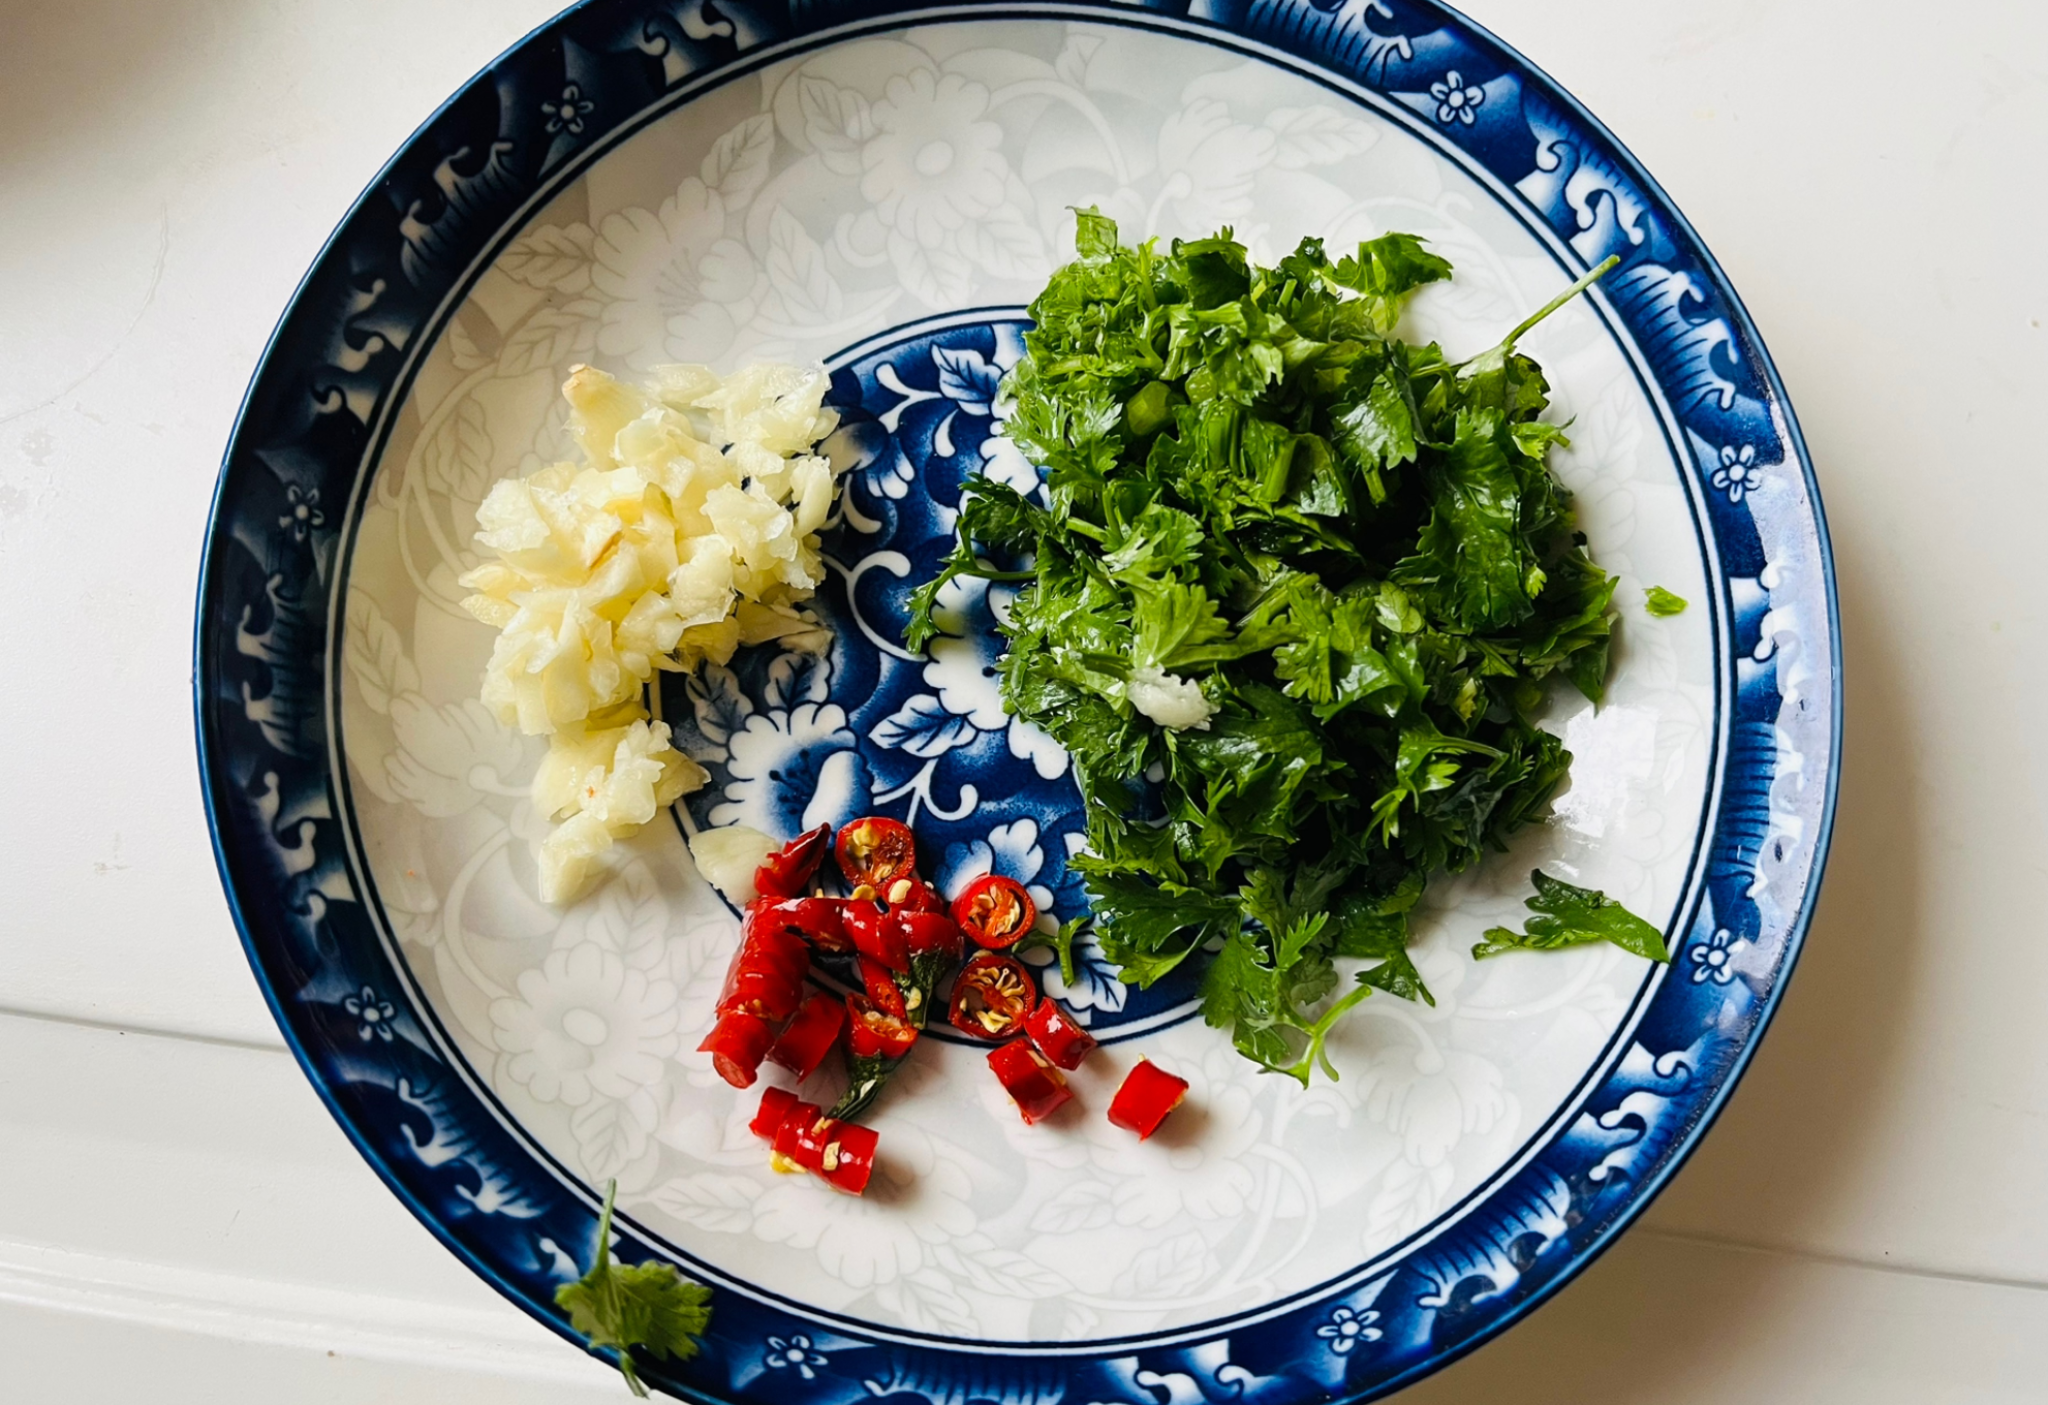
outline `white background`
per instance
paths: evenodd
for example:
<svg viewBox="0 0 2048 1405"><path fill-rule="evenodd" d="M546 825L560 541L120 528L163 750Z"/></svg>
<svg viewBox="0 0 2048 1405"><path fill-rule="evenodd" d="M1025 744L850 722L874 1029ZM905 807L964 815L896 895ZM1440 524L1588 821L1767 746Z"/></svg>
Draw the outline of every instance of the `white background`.
<svg viewBox="0 0 2048 1405"><path fill-rule="evenodd" d="M1526 1405L2041 1401L2048 1393L2048 933L2036 896L2048 863L2048 730L2042 727L2047 316L2048 10L2011 0L1912 6L1838 0L1471 0L1467 8L1582 98L1646 162L1721 259L1768 340L1811 444L1834 537L1846 658L1847 720L1840 818L1821 911L1779 1019L1721 1123L1670 1190L1607 1257L1527 1323L1402 1398L1417 1405L1507 1399ZM333 223L405 135L474 70L552 11L548 0L0 0L0 825L0 1397L12 1402L559 1402L620 1399L617 1379L522 1317L433 1242L355 1155L284 1051L243 961L206 845L191 736L190 611L210 494L236 406L275 318Z"/></svg>

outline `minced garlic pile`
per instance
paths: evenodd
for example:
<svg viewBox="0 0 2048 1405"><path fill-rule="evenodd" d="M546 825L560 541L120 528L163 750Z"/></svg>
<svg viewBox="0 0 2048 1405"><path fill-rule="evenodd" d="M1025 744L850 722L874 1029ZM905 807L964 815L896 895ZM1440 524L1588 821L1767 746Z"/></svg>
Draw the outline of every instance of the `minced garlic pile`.
<svg viewBox="0 0 2048 1405"><path fill-rule="evenodd" d="M666 723L651 720L642 693L655 670L686 671L706 660L724 665L740 645L780 640L786 647L822 650L830 635L814 617L797 610L823 577L816 535L831 511L836 487L830 461L812 451L838 420L821 402L829 381L822 370L769 364L750 366L723 380L702 365L656 367L654 383L636 388L589 366L576 368L562 388L584 464L561 463L495 484L478 510L477 546L492 559L462 576L468 612L501 631L483 679L482 699L505 725L549 738L549 753L532 782L533 804L557 824L538 852L542 900L567 902L591 880L609 846L709 779L703 769L674 749Z"/></svg>

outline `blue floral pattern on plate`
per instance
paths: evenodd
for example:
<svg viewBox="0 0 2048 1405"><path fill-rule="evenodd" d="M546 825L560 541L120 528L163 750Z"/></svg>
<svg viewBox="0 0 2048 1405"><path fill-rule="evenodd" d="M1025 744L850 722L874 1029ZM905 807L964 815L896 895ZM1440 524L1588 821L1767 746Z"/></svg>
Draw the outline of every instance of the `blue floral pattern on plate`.
<svg viewBox="0 0 2048 1405"><path fill-rule="evenodd" d="M1710 603L1734 668L1722 774L1703 836L1705 891L1685 919L1682 963L1561 1126L1482 1199L1385 1263L1249 1318L1144 1341L1104 1341L1058 1352L825 1326L806 1308L724 1284L703 1355L646 1374L689 1399L913 1404L1364 1400L1395 1390L1504 1328L1573 1275L1646 1205L1713 1119L1776 1005L1811 912L1832 813L1840 685L1832 586L1817 496L1783 393L1740 304L1699 241L1618 142L1526 61L1434 0L1196 0L1142 7L1075 3L1057 13L1179 33L1219 46L1250 40L1423 130L1585 263L1623 256L1603 295L1672 415L1703 499L1722 597ZM884 0L595 0L567 11L493 64L420 130L337 231L281 322L252 387L223 467L201 584L194 670L202 770L218 859L253 966L290 1045L362 1154L452 1251L542 1321L570 1335L551 1294L592 1251L596 1198L535 1150L439 1039L379 924L391 919L350 848L346 782L333 763L337 600L348 587L343 518L446 308L531 205L597 152L714 75L751 72L758 55L850 23L886 31L896 8ZM975 466L1026 483L988 427L1015 323L986 317L855 352L835 386L864 459L837 540L843 566L829 607L875 626L872 648L839 648L826 665L762 657L663 701L719 772L698 822L741 819L779 833L869 807L916 809L949 886L986 866L1040 886L1055 913L1079 910L1065 864L1074 821L1057 754L991 707L987 594L951 601L958 623L927 663L888 652L904 589L930 559L960 474ZM1171 992L1139 997L1096 980L1095 963L1070 997L1107 1029L1176 1008ZM618 1252L634 1260L654 1251L626 1224ZM900 572L861 540L902 552Z"/></svg>

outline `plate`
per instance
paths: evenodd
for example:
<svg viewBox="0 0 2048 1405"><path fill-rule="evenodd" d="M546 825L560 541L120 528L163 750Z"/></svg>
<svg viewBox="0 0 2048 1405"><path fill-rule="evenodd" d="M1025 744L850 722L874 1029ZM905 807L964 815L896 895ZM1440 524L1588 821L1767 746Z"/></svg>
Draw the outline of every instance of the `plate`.
<svg viewBox="0 0 2048 1405"><path fill-rule="evenodd" d="M565 12L498 60L421 127L343 221L284 315L244 404L219 484L197 610L196 698L205 790L222 874L258 979L308 1075L369 1162L449 1248L526 1310L572 1338L552 1294L592 1253L599 1187L619 1181L624 1257L665 1257L717 1290L703 1354L648 1373L674 1394L705 1401L1002 1403L1368 1400L1410 1382L1506 1327L1579 1271L1642 1209L1702 1135L1750 1057L1789 975L1814 899L1834 805L1840 688L1833 583L1816 487L1782 388L1726 278L1650 178L1592 117L1517 54L1445 7L1410 0L1203 0L1195 5L594 2ZM1549 717L1579 759L1553 818L1477 871L1434 886L1415 953L1438 1005L1369 1000L1332 1041L1338 1082L1261 1078L1194 1014L1188 983L1129 991L1085 948L1072 986L1043 973L1107 1046L1076 1080L1082 1112L1027 1130L966 1046L928 1039L878 1115L885 1160L864 1200L771 1174L743 1124L752 1111L697 1055L737 922L689 864L685 833L738 820L779 835L873 811L910 819L941 885L1007 872L1063 917L1086 901L1067 863L1082 825L1065 755L1002 711L992 676L1003 587L960 589L927 656L900 647L906 597L945 549L965 475L1036 481L995 430L1028 303L1092 203L1133 234L1200 235L1227 223L1267 258L1312 231L1337 246L1395 228L1423 234L1459 271L1416 300L1409 330L1469 355L1609 253L1621 268L1531 336L1574 440L1556 459L1599 561L1623 578L1612 697ZM846 489L825 540L833 647L822 660L764 650L662 686L653 701L714 781L630 844L588 898L558 910L534 900L533 742L502 731L474 697L491 635L457 608L475 507L492 480L568 455L555 386L577 361L632 374L664 360L825 362ZM1477 931L1514 916L1537 864L1604 888L1664 927L1674 960L1656 968L1609 948L1472 963ZM1190 1078L1191 1106L1143 1146L1099 1118L1121 1072L1144 1055ZM1653 583L1694 603L1666 621L1640 608Z"/></svg>

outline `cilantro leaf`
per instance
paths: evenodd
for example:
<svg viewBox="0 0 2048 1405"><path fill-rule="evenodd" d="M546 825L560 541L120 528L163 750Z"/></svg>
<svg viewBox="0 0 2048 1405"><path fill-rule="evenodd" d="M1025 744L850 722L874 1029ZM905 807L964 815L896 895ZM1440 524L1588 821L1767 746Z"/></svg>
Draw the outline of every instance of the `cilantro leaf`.
<svg viewBox="0 0 2048 1405"><path fill-rule="evenodd" d="M1332 443L1344 461L1360 475L1374 504L1383 504L1388 497L1387 472L1414 460L1418 451L1416 411L1407 377L1397 368L1391 367L1374 378L1360 398L1341 403L1332 411Z"/></svg>
<svg viewBox="0 0 2048 1405"><path fill-rule="evenodd" d="M581 1279L557 1287L555 1302L569 1311L572 1328L586 1337L590 1350L615 1349L621 1374L634 1396L646 1398L649 1393L635 1370L632 1352L636 1347L662 1361L695 1357L710 1318L710 1288L681 1278L672 1263L649 1261L634 1266L612 1262L609 1241L618 1183L609 1181L597 1231L597 1248L591 1268Z"/></svg>
<svg viewBox="0 0 2048 1405"><path fill-rule="evenodd" d="M1669 956L1660 931L1603 893L1575 886L1537 870L1530 876L1537 892L1525 904L1536 915L1528 919L1521 934L1500 926L1486 930L1485 940L1473 947L1474 958L1482 959L1515 950L1551 950L1608 941L1631 953L1656 962L1668 962Z"/></svg>
<svg viewBox="0 0 2048 1405"><path fill-rule="evenodd" d="M1417 552L1399 565L1394 576L1400 583L1424 588L1455 625L1477 631L1499 630L1519 623L1533 613L1531 599L1542 587L1534 554L1521 532L1522 487L1507 455L1503 419L1489 409L1461 411L1456 418L1450 450L1435 462L1425 477L1430 513L1421 530Z"/></svg>
<svg viewBox="0 0 2048 1405"><path fill-rule="evenodd" d="M1237 923L1240 909L1231 899L1172 881L1155 882L1084 856L1073 862L1087 879L1093 903L1097 935L1106 956L1123 968L1125 980L1146 987L1181 963L1211 936Z"/></svg>
<svg viewBox="0 0 2048 1405"><path fill-rule="evenodd" d="M1329 282L1365 295L1364 301L1370 307L1375 328L1383 333L1391 331L1407 296L1426 284L1451 278L1452 268L1448 261L1425 250L1421 240L1410 234L1396 232L1360 244L1356 256L1344 258L1324 273Z"/></svg>
<svg viewBox="0 0 2048 1405"><path fill-rule="evenodd" d="M1645 611L1655 617L1671 617L1683 612L1689 602L1660 586L1650 586L1646 592Z"/></svg>
<svg viewBox="0 0 2048 1405"><path fill-rule="evenodd" d="M1076 211L1077 221L1076 240L1078 256L1084 260L1105 258L1114 254L1118 247L1118 228L1114 220L1103 216L1093 207Z"/></svg>
<svg viewBox="0 0 2048 1405"><path fill-rule="evenodd" d="M962 501L956 542L939 573L912 593L905 643L912 651L921 651L938 629L933 618L940 592L955 579L963 576L1009 580L1028 573L1012 573L987 563L974 545L978 542L989 548L1014 553L1029 549L1038 539L1043 510L1007 485L984 479L975 479Z"/></svg>

